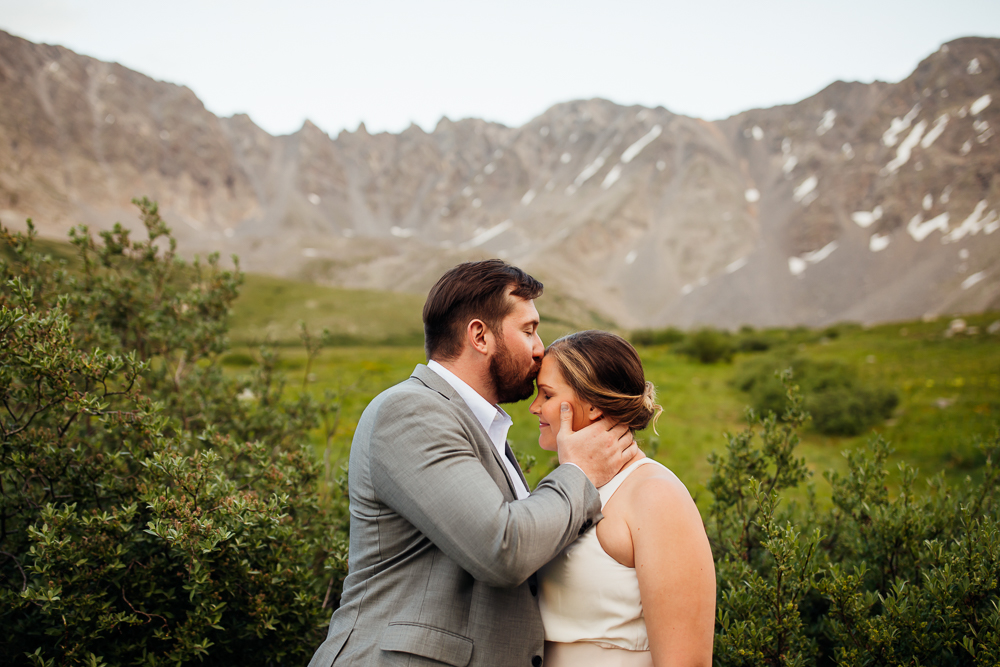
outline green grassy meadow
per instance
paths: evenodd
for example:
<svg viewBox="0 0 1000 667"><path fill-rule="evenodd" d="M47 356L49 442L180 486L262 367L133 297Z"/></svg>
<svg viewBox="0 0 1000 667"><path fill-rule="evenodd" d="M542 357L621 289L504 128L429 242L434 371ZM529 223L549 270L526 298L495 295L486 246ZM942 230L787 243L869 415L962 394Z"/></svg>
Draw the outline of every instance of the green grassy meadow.
<svg viewBox="0 0 1000 667"><path fill-rule="evenodd" d="M963 318L979 332L945 337L950 317L931 322L894 323L868 328L848 324L817 331L800 328L759 332L773 342L768 352L737 354L732 363L705 365L675 353L668 345L639 347L648 378L656 384L664 410L655 435L651 428L638 436L647 451L675 471L696 497L705 497L704 486L710 474L707 455L726 446L725 434L743 429L747 397L731 384L742 363L763 355L779 369L781 357L792 354L817 360L839 360L855 368L862 379L896 388L900 401L891 418L874 428L896 448L896 459L917 467L924 476L942 471L955 481L977 473L983 462L973 444L976 438L991 435L1000 423L1000 335L985 332L1000 314L988 313ZM282 367L289 376L289 391L334 392L341 404L340 419L330 441L330 462L346 463L353 431L367 402L382 390L408 377L414 366L424 361L419 325L423 296L336 289L275 278L250 275L234 308L231 332L234 350L222 360L236 373L254 356L254 345L267 341L281 344ZM842 452L866 444L870 434L853 437L829 437L806 428L799 451L814 472L820 501L829 495L821 472L846 468ZM527 476L533 485L556 463L552 454L537 447L537 423L525 402L507 407L515 422L509 440L520 456L536 458ZM300 320L314 332L328 327L334 344L318 354L305 377L307 354L296 342ZM537 304L544 320L540 330L545 343L575 328L563 318L548 316L544 296ZM318 456L326 455L326 434L319 428L313 437Z"/></svg>
<svg viewBox="0 0 1000 667"><path fill-rule="evenodd" d="M422 345L422 329L421 312L424 298L419 295L401 293L340 289L255 274L246 274L241 296L234 306L230 336L234 345L250 345L270 342L286 346L299 344L299 322L306 322L316 334L324 328L329 330L335 342L341 345L372 345L385 344L418 347Z"/></svg>
<svg viewBox="0 0 1000 667"><path fill-rule="evenodd" d="M650 428L639 436L647 452L674 470L696 496L705 497L704 486L710 474L707 455L726 446L725 434L742 430L748 397L732 386L742 364L763 358L779 369L789 356L848 363L864 381L895 388L900 400L891 418L873 428L895 448L895 458L918 468L924 477L941 472L954 481L977 476L984 462L974 440L994 434L1000 423L1000 333L987 333L989 325L1000 320L1000 312L964 316L972 334L945 335L952 318L887 324L866 328L848 323L818 331L801 328L756 331L750 335L769 341L770 351L737 354L731 363L704 365L676 353L669 344L639 347L648 378L656 384L664 411L655 434ZM364 407L378 392L406 378L417 363L423 363L421 312L424 295L343 289L249 273L231 313L230 340L233 348L222 359L229 372L241 373L252 363L261 344L272 344L280 350L280 368L288 375L288 392L310 391L320 398L329 391L340 408L327 453L327 427L317 429L312 440L318 456L346 465L353 431ZM871 433L853 437L826 436L806 428L799 451L814 472L819 500L829 496L822 472L845 469L843 451L865 445ZM542 319L540 334L546 343L572 330L608 326L582 305L555 294L546 294L537 303ZM554 456L537 447L537 422L524 403L506 407L515 420L509 439L524 463L535 461L526 475L533 485L555 465ZM322 350L307 371L307 355L299 336L301 322L315 335L327 328L332 345ZM38 248L75 268L75 251L68 243L39 239Z"/></svg>

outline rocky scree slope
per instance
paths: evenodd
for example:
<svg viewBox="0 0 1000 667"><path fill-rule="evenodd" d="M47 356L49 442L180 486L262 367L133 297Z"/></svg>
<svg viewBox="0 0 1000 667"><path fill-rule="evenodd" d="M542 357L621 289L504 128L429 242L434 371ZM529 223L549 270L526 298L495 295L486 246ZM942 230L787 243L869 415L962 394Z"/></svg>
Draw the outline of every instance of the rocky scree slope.
<svg viewBox="0 0 1000 667"><path fill-rule="evenodd" d="M1000 153L994 133L1000 124L1000 39L964 38L942 46L901 83L836 83L798 104L749 111L716 123L598 99L558 104L518 129L476 119L442 120L430 134L415 125L398 134L369 134L363 126L333 138L308 121L293 135L273 137L242 115L218 119L187 89L53 46L37 45L0 31L0 219L16 228L32 216L46 235L60 236L80 221L98 227L134 219L128 201L143 194L159 200L186 253L237 253L246 269L353 287L424 292L445 269L463 260L496 255L524 267L548 284L550 305L570 317L609 320L625 327L676 325L819 325L842 320L870 322L1000 307Z"/></svg>

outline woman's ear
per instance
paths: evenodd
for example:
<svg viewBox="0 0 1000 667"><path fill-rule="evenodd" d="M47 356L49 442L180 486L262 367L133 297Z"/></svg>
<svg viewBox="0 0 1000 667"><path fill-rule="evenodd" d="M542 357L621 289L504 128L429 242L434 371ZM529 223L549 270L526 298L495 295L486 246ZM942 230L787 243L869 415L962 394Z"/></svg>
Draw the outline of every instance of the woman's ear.
<svg viewBox="0 0 1000 667"><path fill-rule="evenodd" d="M597 421L603 417L603 412L599 409L593 406L588 406L587 415L590 422Z"/></svg>

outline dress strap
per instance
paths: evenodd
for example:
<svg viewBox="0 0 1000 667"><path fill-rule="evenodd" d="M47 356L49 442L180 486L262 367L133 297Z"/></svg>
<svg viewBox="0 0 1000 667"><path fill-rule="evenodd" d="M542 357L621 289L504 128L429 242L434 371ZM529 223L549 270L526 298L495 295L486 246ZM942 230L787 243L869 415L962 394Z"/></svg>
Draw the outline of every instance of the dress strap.
<svg viewBox="0 0 1000 667"><path fill-rule="evenodd" d="M608 483L598 489L600 495L603 508L613 495L632 472L643 464L657 462L650 457L646 456L631 464L617 473Z"/></svg>

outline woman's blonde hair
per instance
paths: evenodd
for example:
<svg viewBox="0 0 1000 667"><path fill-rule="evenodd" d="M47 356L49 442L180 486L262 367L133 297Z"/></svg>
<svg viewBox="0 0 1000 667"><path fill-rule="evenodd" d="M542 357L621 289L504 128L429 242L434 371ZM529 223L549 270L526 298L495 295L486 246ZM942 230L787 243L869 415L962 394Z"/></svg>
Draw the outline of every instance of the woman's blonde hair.
<svg viewBox="0 0 1000 667"><path fill-rule="evenodd" d="M662 411L662 407L656 403L656 392L653 384L645 380L642 364L634 347L621 337L605 331L589 330L568 335L553 342L546 351L546 357L550 356L558 362L564 379L580 399L589 403L615 422L624 424L634 431L646 428L651 422L655 423Z"/></svg>

